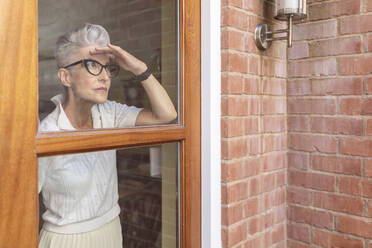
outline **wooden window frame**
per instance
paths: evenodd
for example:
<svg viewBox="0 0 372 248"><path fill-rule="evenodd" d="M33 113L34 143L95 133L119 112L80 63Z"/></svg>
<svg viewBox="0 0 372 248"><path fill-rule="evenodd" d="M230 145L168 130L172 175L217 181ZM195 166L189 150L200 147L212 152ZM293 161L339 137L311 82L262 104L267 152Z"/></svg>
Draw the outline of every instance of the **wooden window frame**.
<svg viewBox="0 0 372 248"><path fill-rule="evenodd" d="M0 5L0 51L3 56L0 66L0 247L38 247L38 216L37 157L61 154L150 145L172 142L180 142L180 189L181 193L180 200L180 239L181 248L196 248L201 247L201 119L200 24L200 0L179 0L180 92L180 124L174 125L143 127L127 129L113 129L56 133L45 133L37 134L38 84L38 50L37 13L38 5L37 0L1 0Z"/></svg>

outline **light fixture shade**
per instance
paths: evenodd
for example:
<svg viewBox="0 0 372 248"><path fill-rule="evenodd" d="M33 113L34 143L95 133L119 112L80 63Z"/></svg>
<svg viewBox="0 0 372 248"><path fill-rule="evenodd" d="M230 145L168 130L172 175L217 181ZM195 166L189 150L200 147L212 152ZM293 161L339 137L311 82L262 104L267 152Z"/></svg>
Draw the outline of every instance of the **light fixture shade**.
<svg viewBox="0 0 372 248"><path fill-rule="evenodd" d="M275 18L279 20L288 20L288 16L291 15L293 16L293 20L300 20L306 18L307 14L306 13L306 0L276 0L276 14Z"/></svg>

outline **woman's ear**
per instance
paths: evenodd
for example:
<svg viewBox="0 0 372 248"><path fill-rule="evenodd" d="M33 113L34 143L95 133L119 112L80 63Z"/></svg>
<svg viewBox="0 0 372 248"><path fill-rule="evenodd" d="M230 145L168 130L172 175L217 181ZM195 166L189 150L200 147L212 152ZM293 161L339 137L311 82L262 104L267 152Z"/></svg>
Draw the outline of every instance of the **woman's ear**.
<svg viewBox="0 0 372 248"><path fill-rule="evenodd" d="M58 71L58 77L60 80L63 86L67 87L71 87L71 82L70 73L67 69L63 68L60 68Z"/></svg>

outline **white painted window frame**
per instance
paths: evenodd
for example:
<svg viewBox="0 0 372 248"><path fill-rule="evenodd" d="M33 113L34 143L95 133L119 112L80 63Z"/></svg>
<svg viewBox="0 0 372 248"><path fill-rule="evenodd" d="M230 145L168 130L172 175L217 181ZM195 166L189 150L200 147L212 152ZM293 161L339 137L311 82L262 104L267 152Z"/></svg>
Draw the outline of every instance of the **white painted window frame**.
<svg viewBox="0 0 372 248"><path fill-rule="evenodd" d="M220 132L221 110L221 51L220 46L221 35L220 37L221 0L201 0L201 75L202 131L202 180L202 248L222 248L221 233L221 136Z"/></svg>

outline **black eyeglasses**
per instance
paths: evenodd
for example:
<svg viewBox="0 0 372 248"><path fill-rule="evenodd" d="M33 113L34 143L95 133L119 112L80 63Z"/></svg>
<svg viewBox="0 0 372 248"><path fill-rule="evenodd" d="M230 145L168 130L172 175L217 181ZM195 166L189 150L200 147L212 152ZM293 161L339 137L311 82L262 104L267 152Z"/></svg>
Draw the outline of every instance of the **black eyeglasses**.
<svg viewBox="0 0 372 248"><path fill-rule="evenodd" d="M72 66L77 65L81 63L83 63L84 66L89 73L93 75L97 76L101 74L103 70L104 67L109 77L112 78L117 76L119 72L120 68L117 64L113 64L111 63L104 65L97 61L92 59L84 59L79 61L78 61L68 65L64 67L62 67L66 69Z"/></svg>

